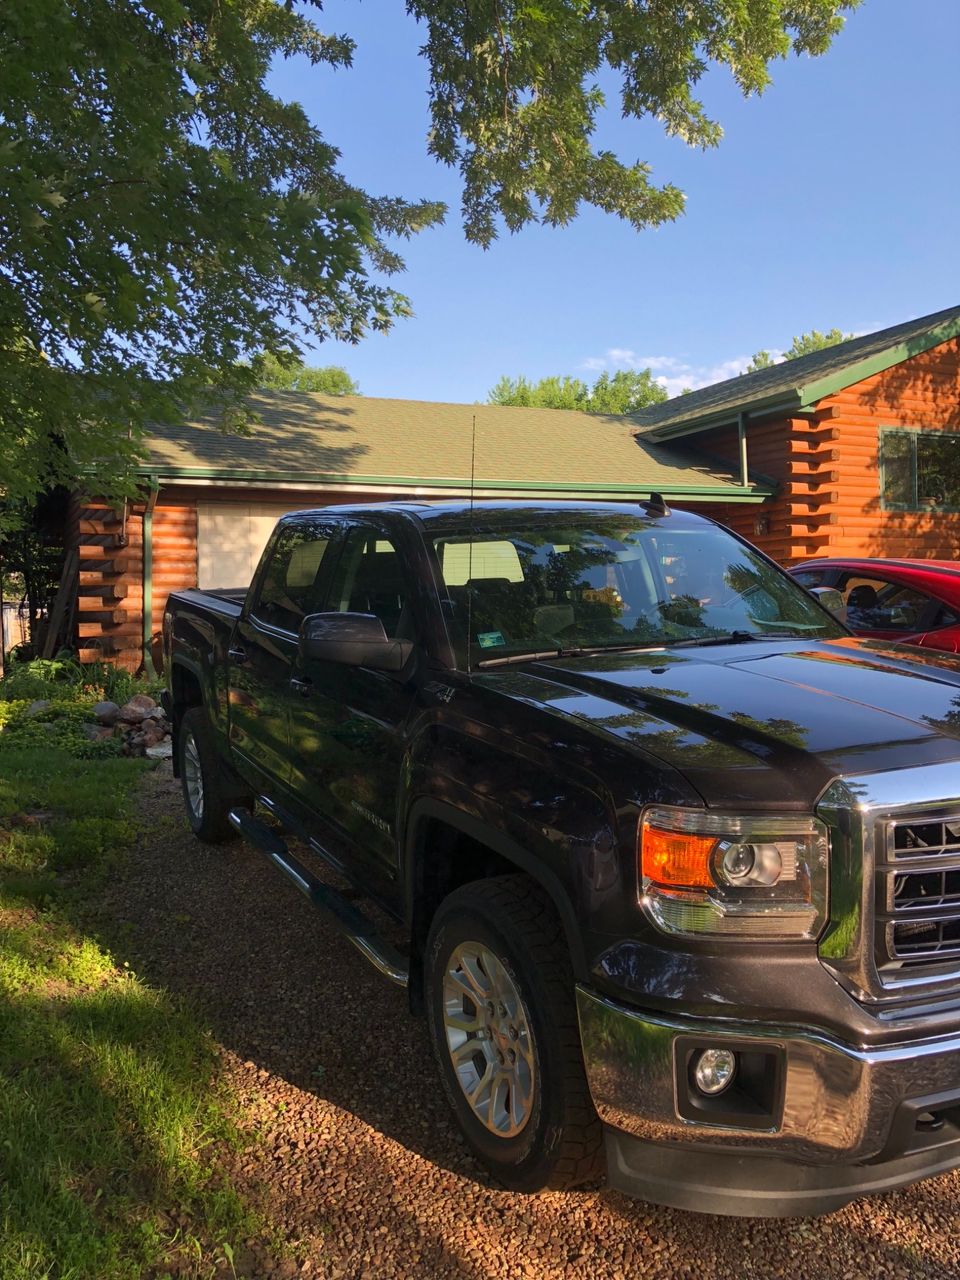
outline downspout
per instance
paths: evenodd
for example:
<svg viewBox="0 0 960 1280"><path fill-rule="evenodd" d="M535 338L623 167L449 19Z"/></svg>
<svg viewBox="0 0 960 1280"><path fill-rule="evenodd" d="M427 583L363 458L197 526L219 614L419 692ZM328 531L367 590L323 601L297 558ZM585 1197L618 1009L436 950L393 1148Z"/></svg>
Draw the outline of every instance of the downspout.
<svg viewBox="0 0 960 1280"><path fill-rule="evenodd" d="M159 481L156 475L150 477L150 491L145 505L142 524L142 574L143 670L148 673L152 665L151 647L153 628L153 515L159 493Z"/></svg>
<svg viewBox="0 0 960 1280"><path fill-rule="evenodd" d="M746 428L746 415L742 410L738 415L738 438L740 469L740 483L742 488L747 489L749 481Z"/></svg>

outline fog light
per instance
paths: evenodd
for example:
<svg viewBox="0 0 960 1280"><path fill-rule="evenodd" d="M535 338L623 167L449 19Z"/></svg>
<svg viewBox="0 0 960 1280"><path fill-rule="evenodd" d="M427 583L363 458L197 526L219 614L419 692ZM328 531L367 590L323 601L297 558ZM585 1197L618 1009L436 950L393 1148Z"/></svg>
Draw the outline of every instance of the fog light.
<svg viewBox="0 0 960 1280"><path fill-rule="evenodd" d="M694 1079L697 1087L704 1095L715 1096L724 1092L733 1080L736 1070L736 1056L731 1050L711 1048L703 1051L697 1059L694 1069Z"/></svg>

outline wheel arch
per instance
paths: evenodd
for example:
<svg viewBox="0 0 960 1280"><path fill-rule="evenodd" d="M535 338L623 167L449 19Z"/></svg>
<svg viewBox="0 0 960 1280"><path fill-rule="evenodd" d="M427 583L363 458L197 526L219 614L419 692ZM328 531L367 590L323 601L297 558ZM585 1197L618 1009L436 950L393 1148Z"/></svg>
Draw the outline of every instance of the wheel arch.
<svg viewBox="0 0 960 1280"><path fill-rule="evenodd" d="M180 778L179 748L180 727L183 716L191 708L205 705L204 686L200 670L194 663L180 656L174 656L169 664L168 684L170 699L169 713L171 721L174 777Z"/></svg>
<svg viewBox="0 0 960 1280"><path fill-rule="evenodd" d="M554 906L562 926L576 980L583 981L588 977L586 955L573 903L561 879L542 859L491 823L440 800L425 797L412 805L407 818L404 843L403 882L405 915L410 929L411 961L410 1001L415 1013L422 1010L422 972L420 964L420 950L439 900L430 903L426 912L417 908L422 898L418 892L428 852L425 835L435 823L455 833L482 851L488 851L496 862L490 871L458 877L450 888L491 875L520 871L528 875L544 889Z"/></svg>

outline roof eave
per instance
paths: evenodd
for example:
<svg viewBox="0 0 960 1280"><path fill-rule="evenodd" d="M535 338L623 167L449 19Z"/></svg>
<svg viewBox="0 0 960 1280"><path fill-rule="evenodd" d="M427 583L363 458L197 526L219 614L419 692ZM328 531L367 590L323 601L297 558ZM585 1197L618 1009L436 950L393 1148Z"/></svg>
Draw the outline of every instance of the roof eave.
<svg viewBox="0 0 960 1280"><path fill-rule="evenodd" d="M464 477L430 478L407 476L346 475L329 473L306 474L299 472L260 471L242 468L172 467L152 462L137 469L138 474L158 478L160 483L180 484L217 482L234 486L284 486L371 490L386 488L425 495L469 494L472 482ZM775 492L775 485L759 482L744 486L734 484L672 485L652 480L645 483L623 484L488 479L478 478L473 485L474 493L537 497L578 495L619 499L648 496L653 490L671 498L698 501L761 502Z"/></svg>
<svg viewBox="0 0 960 1280"><path fill-rule="evenodd" d="M822 400L960 335L960 314L917 336L883 350L847 366L831 375L805 384L799 384L786 395L781 391L775 396L739 402L709 414L637 433L639 439L659 442L735 424L741 414L753 419L811 411Z"/></svg>
<svg viewBox="0 0 960 1280"><path fill-rule="evenodd" d="M815 381L800 388L801 399L805 407L813 407L821 400L937 346L960 335L960 314L930 329L923 334L888 348L847 367L835 374Z"/></svg>
<svg viewBox="0 0 960 1280"><path fill-rule="evenodd" d="M775 396L746 402L727 407L691 420L671 424L638 433L636 439L658 443L726 426L736 425L741 414L756 419L801 411L805 407L801 398L801 388L796 388L793 394L785 396L782 391Z"/></svg>

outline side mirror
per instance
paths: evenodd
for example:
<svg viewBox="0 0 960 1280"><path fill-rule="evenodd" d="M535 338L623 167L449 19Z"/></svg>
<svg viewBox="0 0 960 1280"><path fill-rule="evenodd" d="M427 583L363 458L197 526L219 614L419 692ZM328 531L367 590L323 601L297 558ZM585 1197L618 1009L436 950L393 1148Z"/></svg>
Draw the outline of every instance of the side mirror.
<svg viewBox="0 0 960 1280"><path fill-rule="evenodd" d="M835 588L827 587L814 587L809 589L810 594L814 596L822 606L842 621L846 621L846 608L842 593Z"/></svg>
<svg viewBox="0 0 960 1280"><path fill-rule="evenodd" d="M413 643L409 640L389 640L381 619L370 614L332 612L310 615L304 618L299 631L299 648L301 660L317 660L394 672L402 670L412 653Z"/></svg>

